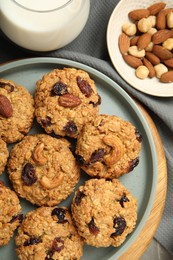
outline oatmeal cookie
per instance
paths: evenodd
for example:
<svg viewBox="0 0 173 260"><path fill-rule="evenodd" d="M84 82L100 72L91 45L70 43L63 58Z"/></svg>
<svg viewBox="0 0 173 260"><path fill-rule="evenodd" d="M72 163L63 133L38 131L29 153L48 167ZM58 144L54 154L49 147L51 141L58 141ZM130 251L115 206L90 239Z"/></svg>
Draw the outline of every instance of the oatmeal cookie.
<svg viewBox="0 0 173 260"><path fill-rule="evenodd" d="M139 154L141 146L142 137L140 133L131 123L113 115L107 115L101 114L93 121L85 126L82 131L78 138L77 143L76 151L77 159L82 168L85 172L91 176L99 177L104 178L117 178L122 175L131 171L136 167L139 161Z"/></svg>
<svg viewBox="0 0 173 260"><path fill-rule="evenodd" d="M65 199L71 194L80 177L80 170L70 149L70 144L65 138L58 139L45 134L39 134L35 135L27 135L21 142L16 144L11 150L7 167L8 172L14 188L18 195L28 200L34 204L48 206L53 206Z"/></svg>
<svg viewBox="0 0 173 260"><path fill-rule="evenodd" d="M23 216L21 213L22 209L18 198L15 192L11 190L11 189L7 187L0 181L0 246L3 246L9 243L11 237L12 237L14 232L21 222L23 218Z"/></svg>
<svg viewBox="0 0 173 260"><path fill-rule="evenodd" d="M29 131L33 123L34 113L34 100L31 94L24 87L17 84L12 81L4 79L0 79L0 108L1 106L0 113L0 137L7 143L12 143L21 140Z"/></svg>
<svg viewBox="0 0 173 260"><path fill-rule="evenodd" d="M71 207L72 211L72 216L74 220L78 230L79 235L84 238L84 242L90 245L97 247L107 247L111 245L116 247L122 244L125 240L128 234L132 232L136 224L137 215L137 211L136 200L126 188L120 183L118 179L109 180L101 179L91 179L86 181L84 185L79 187L74 196Z"/></svg>
<svg viewBox="0 0 173 260"><path fill-rule="evenodd" d="M63 207L59 208L55 207L40 207L35 210L28 212L25 217L21 225L18 230L18 233L15 240L17 247L16 251L19 258L23 260L32 259L40 259L65 260L78 260L82 256L83 248L83 243L74 226L72 222L71 216L67 208Z"/></svg>
<svg viewBox="0 0 173 260"><path fill-rule="evenodd" d="M1 139L0 140L0 175L1 175L4 169L7 162L8 155L9 155L6 143Z"/></svg>
<svg viewBox="0 0 173 260"><path fill-rule="evenodd" d="M94 81L90 77L88 73L82 70L78 70L74 68L65 68L63 69L56 69L47 74L43 76L43 78L36 83L37 87L36 89L35 96L36 118L39 124L44 128L47 133L51 133L53 132L57 135L64 136L68 136L76 139L84 124L90 121L98 114L99 106L101 102L100 96L98 95L96 87Z"/></svg>

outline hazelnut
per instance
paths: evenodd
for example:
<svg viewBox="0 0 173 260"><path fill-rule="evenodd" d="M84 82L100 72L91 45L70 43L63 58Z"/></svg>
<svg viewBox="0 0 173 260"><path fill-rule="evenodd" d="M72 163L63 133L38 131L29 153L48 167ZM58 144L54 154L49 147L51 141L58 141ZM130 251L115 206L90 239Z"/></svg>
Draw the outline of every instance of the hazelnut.
<svg viewBox="0 0 173 260"><path fill-rule="evenodd" d="M147 51L151 52L153 48L154 44L153 42L150 42L146 48L144 49Z"/></svg>
<svg viewBox="0 0 173 260"><path fill-rule="evenodd" d="M140 21L139 19L138 26L139 31L144 33L149 32L147 31L153 27L153 25L152 27L153 23L152 20L149 19L148 21L148 18L142 18Z"/></svg>
<svg viewBox="0 0 173 260"><path fill-rule="evenodd" d="M128 36L132 36L135 35L135 34L137 30L136 25L132 23L125 23L122 27L123 32L127 34Z"/></svg>
<svg viewBox="0 0 173 260"><path fill-rule="evenodd" d="M167 25L169 28L173 28L173 12L169 12L167 15Z"/></svg>
<svg viewBox="0 0 173 260"><path fill-rule="evenodd" d="M147 19L149 22L151 26L151 27L155 27L156 23L156 16L150 16L148 17L147 18Z"/></svg>
<svg viewBox="0 0 173 260"><path fill-rule="evenodd" d="M157 31L157 29L155 28L150 28L148 31L148 33L152 35L156 33Z"/></svg>
<svg viewBox="0 0 173 260"><path fill-rule="evenodd" d="M162 46L167 49L170 50L172 50L173 48L173 38L168 38L167 40L163 42Z"/></svg>
<svg viewBox="0 0 173 260"><path fill-rule="evenodd" d="M149 74L149 71L147 67L143 65L139 66L136 70L135 73L138 78L143 79L147 78Z"/></svg>
<svg viewBox="0 0 173 260"><path fill-rule="evenodd" d="M160 78L162 74L168 71L168 69L165 65L160 63L160 64L154 66L154 68L156 72L156 77L159 78Z"/></svg>

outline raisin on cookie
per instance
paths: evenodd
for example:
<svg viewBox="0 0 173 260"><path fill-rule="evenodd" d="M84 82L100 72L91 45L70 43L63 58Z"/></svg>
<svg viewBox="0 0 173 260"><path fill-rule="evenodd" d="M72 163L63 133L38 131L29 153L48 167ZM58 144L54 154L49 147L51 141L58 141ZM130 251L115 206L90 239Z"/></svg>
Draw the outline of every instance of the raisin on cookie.
<svg viewBox="0 0 173 260"><path fill-rule="evenodd" d="M31 94L24 87L17 84L10 80L0 79L0 133L0 137L7 143L11 143L19 141L28 133L33 124L34 114L34 100Z"/></svg>
<svg viewBox="0 0 173 260"><path fill-rule="evenodd" d="M22 222L23 216L21 213L22 209L18 198L15 192L13 191L8 187L6 187L0 180L0 246L2 246L7 245L14 233L16 229L20 224Z"/></svg>
<svg viewBox="0 0 173 260"><path fill-rule="evenodd" d="M1 175L4 169L7 162L8 156L9 154L6 143L1 139L0 140L0 175Z"/></svg>
<svg viewBox="0 0 173 260"><path fill-rule="evenodd" d="M39 134L35 135L28 135L19 143L18 143L12 148L7 166L7 169L14 188L18 195L28 200L32 203L38 205L53 206L65 199L71 194L80 177L80 169L70 149L69 150L70 144L65 138L58 139L45 134Z"/></svg>
<svg viewBox="0 0 173 260"><path fill-rule="evenodd" d="M44 75L43 78L36 83L37 87L35 93L35 108L36 118L39 124L44 128L47 133L54 133L61 136L68 136L74 138L76 138L80 132L84 124L89 122L98 114L99 106L101 102L100 96L98 95L96 87L94 81L90 77L88 73L82 70L77 69L73 68L65 68L63 69L56 69L47 74Z"/></svg>
<svg viewBox="0 0 173 260"><path fill-rule="evenodd" d="M44 259L46 260L51 259L60 259L64 260L69 259L74 259L79 260L82 255L83 251L83 243L74 226L72 222L71 216L67 208L63 207L41 207L37 209L29 212L28 212L25 217L21 225L18 230L18 233L15 239L17 249L16 249L19 259Z"/></svg>
<svg viewBox="0 0 173 260"><path fill-rule="evenodd" d="M122 244L125 240L128 234L132 232L136 224L137 216L137 209L136 200L126 188L116 179L111 180L99 179L90 179L84 183L84 185L79 187L74 196L71 207L72 211L72 216L77 227L79 235L83 238L85 243L97 247L105 247L112 246L116 247Z"/></svg>
<svg viewBox="0 0 173 260"><path fill-rule="evenodd" d="M133 170L137 166L139 162L139 155L141 148L142 137L140 133L131 123L120 118L116 116L112 115L101 114L96 117L95 120L83 127L83 129L77 140L76 153L77 159L82 169L88 174L93 177L108 178L117 178L124 174L129 172Z"/></svg>

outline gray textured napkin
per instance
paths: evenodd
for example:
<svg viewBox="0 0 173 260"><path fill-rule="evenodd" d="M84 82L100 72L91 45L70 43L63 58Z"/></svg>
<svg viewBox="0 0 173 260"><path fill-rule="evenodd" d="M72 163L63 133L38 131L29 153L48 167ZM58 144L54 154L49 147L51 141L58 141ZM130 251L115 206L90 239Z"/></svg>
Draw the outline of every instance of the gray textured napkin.
<svg viewBox="0 0 173 260"><path fill-rule="evenodd" d="M125 90L146 106L159 131L163 144L167 160L168 180L168 186L166 203L164 212L159 226L155 235L155 238L173 255L173 194L173 186L173 98L162 98L150 96L142 93L134 89L125 82L118 74L111 63L107 50L106 39L106 32L109 18L116 5L119 1L115 0L91 0L91 8L88 21L84 29L77 39L67 46L57 51L47 53L31 54L14 46L0 36L0 62L9 61L16 58L23 58L37 56L50 56L54 57L65 58L83 63L92 67L100 71L108 76L120 85Z"/></svg>

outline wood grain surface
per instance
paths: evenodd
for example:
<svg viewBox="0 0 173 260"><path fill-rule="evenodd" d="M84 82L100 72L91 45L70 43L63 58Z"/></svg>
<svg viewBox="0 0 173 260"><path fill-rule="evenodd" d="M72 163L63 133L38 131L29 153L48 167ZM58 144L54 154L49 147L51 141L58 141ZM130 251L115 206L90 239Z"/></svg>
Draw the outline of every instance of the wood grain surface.
<svg viewBox="0 0 173 260"><path fill-rule="evenodd" d="M141 232L134 242L132 244L121 257L118 258L118 260L134 260L139 259L142 254L144 253L152 239L156 231L160 221L163 211L166 197L167 183L167 173L166 160L165 156L164 151L160 137L156 127L153 121L147 112L144 108L140 103L136 102L138 106L142 112L150 128L156 148L158 163L158 180L156 189L156 193L152 209L148 218Z"/></svg>

